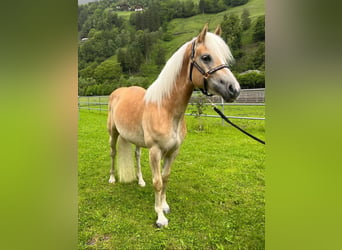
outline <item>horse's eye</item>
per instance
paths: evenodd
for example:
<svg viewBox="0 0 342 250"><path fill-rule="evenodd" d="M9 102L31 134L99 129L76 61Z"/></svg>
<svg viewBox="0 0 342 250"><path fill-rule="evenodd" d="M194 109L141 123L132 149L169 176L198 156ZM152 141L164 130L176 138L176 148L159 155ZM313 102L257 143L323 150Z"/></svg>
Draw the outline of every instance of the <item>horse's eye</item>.
<svg viewBox="0 0 342 250"><path fill-rule="evenodd" d="M207 63L211 61L211 56L209 55L204 55L200 58L206 63Z"/></svg>

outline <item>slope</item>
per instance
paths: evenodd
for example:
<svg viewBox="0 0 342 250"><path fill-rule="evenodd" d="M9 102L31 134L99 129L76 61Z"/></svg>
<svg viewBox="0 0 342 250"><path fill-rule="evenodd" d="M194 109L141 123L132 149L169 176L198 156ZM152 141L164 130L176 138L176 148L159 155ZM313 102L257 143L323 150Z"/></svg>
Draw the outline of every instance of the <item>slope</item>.
<svg viewBox="0 0 342 250"><path fill-rule="evenodd" d="M180 46L191 39L196 36L203 27L205 23L209 23L209 30L214 30L218 24L220 24L223 20L224 15L235 14L240 17L244 9L248 9L250 13L250 17L253 23L257 17L265 14L265 0L250 0L247 4L229 9L225 11L219 13L213 14L200 14L192 17L186 18L179 18L171 20L168 27L173 39L170 41L164 42L163 45L167 51L167 57L171 56L172 53ZM242 40L244 44L252 42L251 41L252 32L251 28L242 33Z"/></svg>

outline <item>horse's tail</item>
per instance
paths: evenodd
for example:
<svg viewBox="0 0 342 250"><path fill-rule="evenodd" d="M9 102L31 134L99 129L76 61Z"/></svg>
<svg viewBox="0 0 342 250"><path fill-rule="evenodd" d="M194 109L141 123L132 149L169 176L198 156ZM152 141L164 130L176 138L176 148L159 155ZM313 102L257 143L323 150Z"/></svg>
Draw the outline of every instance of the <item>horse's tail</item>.
<svg viewBox="0 0 342 250"><path fill-rule="evenodd" d="M133 153L132 148L132 144L120 136L119 135L117 144L118 146L118 169L119 181L122 182L131 182L135 180L136 178L136 174L134 166Z"/></svg>

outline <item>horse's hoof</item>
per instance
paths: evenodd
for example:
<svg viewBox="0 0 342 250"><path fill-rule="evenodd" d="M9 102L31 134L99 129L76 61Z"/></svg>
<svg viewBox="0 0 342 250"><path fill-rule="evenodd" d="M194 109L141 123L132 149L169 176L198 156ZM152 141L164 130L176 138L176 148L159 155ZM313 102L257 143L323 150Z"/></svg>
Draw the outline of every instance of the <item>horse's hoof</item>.
<svg viewBox="0 0 342 250"><path fill-rule="evenodd" d="M169 225L167 223L165 224L162 223L156 222L156 226L159 228L167 227Z"/></svg>
<svg viewBox="0 0 342 250"><path fill-rule="evenodd" d="M145 181L142 180L142 182L140 179L138 183L140 187L145 187L146 185Z"/></svg>
<svg viewBox="0 0 342 250"><path fill-rule="evenodd" d="M115 178L111 176L108 182L111 184L114 184L115 182Z"/></svg>
<svg viewBox="0 0 342 250"><path fill-rule="evenodd" d="M156 221L156 225L158 228L162 228L168 226L168 221L164 216L164 219L162 218Z"/></svg>

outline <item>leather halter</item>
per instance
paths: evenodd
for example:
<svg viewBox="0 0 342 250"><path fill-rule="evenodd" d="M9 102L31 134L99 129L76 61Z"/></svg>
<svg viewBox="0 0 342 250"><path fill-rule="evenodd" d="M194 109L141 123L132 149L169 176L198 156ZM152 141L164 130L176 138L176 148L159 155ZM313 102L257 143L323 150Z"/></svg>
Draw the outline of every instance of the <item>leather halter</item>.
<svg viewBox="0 0 342 250"><path fill-rule="evenodd" d="M195 39L192 43L192 49L190 59L191 59L190 70L189 77L190 75L190 80L192 83L192 75L193 67L195 66L196 69L202 74L204 79L203 88L200 88L200 89L204 95L208 96L212 96L212 94L209 94L208 91L208 84L207 80L210 76L211 75L217 71L222 69L224 68L228 68L229 70L229 66L226 64L222 64L208 70L207 72L202 68L200 66L195 60L194 58L195 54L195 49L196 41Z"/></svg>

